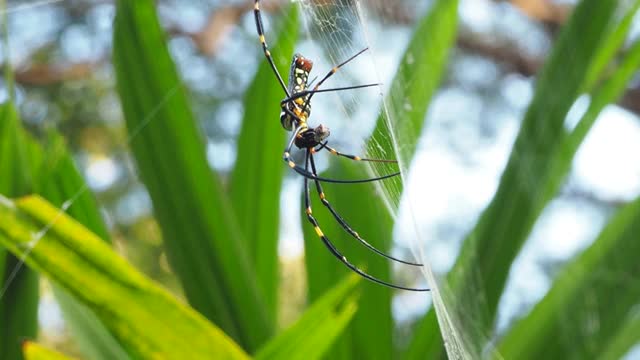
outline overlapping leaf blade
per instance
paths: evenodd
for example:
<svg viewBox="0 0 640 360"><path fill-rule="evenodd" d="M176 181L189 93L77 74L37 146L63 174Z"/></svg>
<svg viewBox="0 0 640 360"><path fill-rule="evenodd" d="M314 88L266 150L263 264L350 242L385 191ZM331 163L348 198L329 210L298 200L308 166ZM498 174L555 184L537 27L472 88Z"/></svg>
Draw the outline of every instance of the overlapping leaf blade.
<svg viewBox="0 0 640 360"><path fill-rule="evenodd" d="M76 168L62 138L55 134L51 134L41 167L37 172L37 183L38 193L57 207L68 206L66 213L85 226L104 241L110 244L110 237L106 227L101 217L97 202ZM89 358L109 360L116 359L128 359L126 352L95 315L92 310L81 304L64 290L54 284L53 291L62 310L67 324L83 354Z"/></svg>
<svg viewBox="0 0 640 360"><path fill-rule="evenodd" d="M68 206L67 213L88 228L106 242L111 243L110 235L100 213L98 203L76 167L63 139L60 135L53 133L49 135L43 157L42 165L37 170L36 191L56 207Z"/></svg>
<svg viewBox="0 0 640 360"><path fill-rule="evenodd" d="M218 178L208 167L203 140L190 109L186 94L168 52L152 0L133 1L117 1L114 40L114 60L117 76L117 86L131 138L131 144L140 174L152 198L155 214L161 228L170 263L180 279L189 302L248 350L253 350L270 336L273 330L273 320L269 317L264 299L256 283L255 275L243 245L247 243L241 236L233 210Z"/></svg>
<svg viewBox="0 0 640 360"><path fill-rule="evenodd" d="M15 180L14 185L32 188L59 206L68 201L72 204L68 210L70 214L99 234L101 238L108 240L108 234L105 226L101 219L96 203L74 166L70 157L66 152L63 141L54 134L46 152L21 128L10 105L5 105L6 113L11 115L4 124L12 130L5 127L7 138L0 141L4 146L8 146L1 162L5 166L13 165L17 167L6 173L13 175L4 177L5 181L18 175L23 178ZM61 290L56 288L55 291L68 323L83 351L96 359L123 359L127 357L118 344L91 312ZM16 357L19 353L19 341L28 338L35 338L35 321L37 300L28 301L29 296L24 294L18 297L19 301L12 305L12 317L21 314L24 307L31 306L34 329L32 333L17 332L15 338L7 334L3 338L12 342L13 346L6 345ZM16 270L19 275L32 270L22 266L21 261L12 260L7 270L9 275ZM23 147L22 152L10 151L9 145ZM37 280L32 274L33 288L37 289ZM18 284L22 281L20 275L11 281ZM23 319L19 322L24 325L30 322ZM14 356L7 353L5 356L8 360ZM0 192L6 194L11 194L11 192Z"/></svg>
<svg viewBox="0 0 640 360"><path fill-rule="evenodd" d="M622 322L615 334L613 339L609 343L604 350L602 350L598 358L603 359L620 359L632 349L640 340L640 318L636 313L635 316L631 316L626 321Z"/></svg>
<svg viewBox="0 0 640 360"><path fill-rule="evenodd" d="M479 328L481 333L486 333L492 326L497 304L503 289L510 265L526 239L535 221L546 204L555 194L565 177L576 149L584 136L567 135L564 129L564 119L571 106L585 86L585 79L602 61L603 54L614 55L610 49L601 45L613 35L620 26L627 26L617 17L620 13L625 14L629 11L635 11L635 5L620 5L614 1L599 1L585 0L576 9L571 19L561 34L554 50L537 83L536 93L527 113L496 195L471 234L467 238L461 254L450 276L455 296L451 301L455 309L473 315L474 325L468 324L467 328ZM421 358L428 354L435 356L442 351L442 346L432 338L437 336L435 317L427 315L419 327L409 353L410 358ZM593 108L585 115L594 119L606 103L615 100L615 94L623 89L624 82L598 100L607 99ZM474 339L476 349L482 349L483 339ZM592 13L599 13L597 20L592 17ZM470 318L463 314L459 314L459 318Z"/></svg>
<svg viewBox="0 0 640 360"><path fill-rule="evenodd" d="M25 342L23 345L23 353L26 360L70 360L72 359L60 353L47 348L37 343L33 342Z"/></svg>
<svg viewBox="0 0 640 360"><path fill-rule="evenodd" d="M603 84L593 91L591 95L591 101L587 110L574 129L567 137L558 153L554 156L551 162L554 170L551 172L558 175L550 179L546 187L548 192L553 195L561 185L571 166L573 158L582 142L594 124L600 113L605 107L620 98L626 89L627 85L633 78L640 64L640 42L636 41L628 50L621 61L612 72L609 78L605 79ZM636 14L634 10L631 14Z"/></svg>
<svg viewBox="0 0 640 360"><path fill-rule="evenodd" d="M0 357L7 360L22 359L20 341L26 337L36 337L37 331L38 276L28 268L20 268L20 260L0 248L0 325ZM17 113L12 104L8 103L0 106L0 193L9 196L18 196L23 195L30 191L33 186L31 168L31 160L35 158L30 153L34 144L26 141L25 137L21 130Z"/></svg>
<svg viewBox="0 0 640 360"><path fill-rule="evenodd" d="M638 272L635 253L632 248L637 242L635 226L639 223L640 213L639 200L624 209L609 223L596 242L577 259L567 266L562 275L554 281L553 288L528 316L517 324L501 343L502 355L525 354L534 358L542 353L555 358L618 358L640 337L622 328L619 336L612 340L619 326L627 320L629 309L638 302L640 289L624 280L627 276ZM593 124L597 115L605 105L617 99L622 93L640 65L640 42L636 42L627 52L621 63L606 82L593 94L590 106L578 125L568 138L562 152L554 159L559 171L567 171L574 153L584 137ZM594 316L599 319L598 331L587 334L583 331ZM612 297L610 295L620 289L626 289L620 295ZM627 329L633 329L633 321L629 321ZM535 345L547 344L536 350ZM594 301L600 304L595 306Z"/></svg>
<svg viewBox="0 0 640 360"><path fill-rule="evenodd" d="M425 117L433 96L437 90L445 73L448 59L456 39L458 20L458 0L439 0L434 2L428 12L419 23L403 56L385 101L386 106L378 119L372 138L368 141L368 152L380 158L394 156L400 161L404 171L409 166L425 123ZM402 189L401 178L392 179L393 186ZM390 142L390 137L395 140Z"/></svg>
<svg viewBox="0 0 640 360"><path fill-rule="evenodd" d="M4 221L0 223L0 242L17 256L25 258L28 265L50 278L84 304L93 309L102 322L115 336L133 358L219 358L244 359L248 356L225 334L192 309L182 304L166 291L138 272L110 249L100 238L39 197L27 197L13 202L3 197L0 201L0 215Z"/></svg>
<svg viewBox="0 0 640 360"><path fill-rule="evenodd" d="M367 281L363 283L363 301L359 305L358 312L348 331L336 345L332 357L352 358L357 355L365 357L374 356L389 357L393 355L392 338L392 321L390 309L392 290ZM382 204L376 201L375 189L370 184L348 185L325 184L323 188L327 199L337 211L363 238L378 249L388 249L391 239L392 219ZM388 261L365 248L347 233L336 221L331 214L320 202L313 183L310 184L313 214L317 219L323 232L347 258L351 262L364 269L369 273L382 279L389 280L390 268ZM305 219L303 224L309 292L309 298L312 302L333 287L337 279L343 277L351 271L331 254L318 237L313 228ZM342 159L332 165L332 169L322 174L328 177L357 178L367 174L361 169L354 168L362 164L343 163ZM373 327L378 330L371 333Z"/></svg>
<svg viewBox="0 0 640 360"><path fill-rule="evenodd" d="M128 360L130 357L122 345L104 325L93 310L80 302L57 285L53 284L53 292L57 302L64 315L65 323L68 327L69 331L83 356L89 359L102 360Z"/></svg>
<svg viewBox="0 0 640 360"><path fill-rule="evenodd" d="M346 279L327 292L309 307L296 323L282 333L272 339L256 353L256 359L308 359L323 358L337 337L341 335L351 320L357 308L357 286L360 279L353 273Z"/></svg>
<svg viewBox="0 0 640 360"><path fill-rule="evenodd" d="M633 308L640 298L640 285L635 279L640 272L640 263L637 259L640 249L638 234L640 230L640 198L624 208L610 221L594 244L566 267L554 282L553 286L543 300L538 303L528 316L518 322L502 341L499 347L502 355L506 358L533 359L548 358L578 359L597 358L608 342L612 340L620 326L633 312ZM597 318L597 326L592 325ZM640 335L636 335L636 340L640 339Z"/></svg>

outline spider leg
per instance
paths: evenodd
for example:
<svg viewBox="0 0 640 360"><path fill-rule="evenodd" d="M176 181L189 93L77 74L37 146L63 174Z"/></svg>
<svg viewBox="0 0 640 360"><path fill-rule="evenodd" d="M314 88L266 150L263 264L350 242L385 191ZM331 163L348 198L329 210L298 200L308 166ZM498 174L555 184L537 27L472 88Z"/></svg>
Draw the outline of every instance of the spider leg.
<svg viewBox="0 0 640 360"><path fill-rule="evenodd" d="M316 152L320 151L326 147L328 143L328 141L326 141L322 143L317 148L313 148L310 150L312 153L316 153Z"/></svg>
<svg viewBox="0 0 640 360"><path fill-rule="evenodd" d="M370 83L372 84L354 85L356 86L339 87L335 88L321 89L305 90L297 92L286 98L281 101L281 106L282 106L299 98L303 97L317 93L330 92L342 91L356 89L371 87L382 85L379 83Z"/></svg>
<svg viewBox="0 0 640 360"><path fill-rule="evenodd" d="M316 80L317 80L317 76L315 76L309 83L308 81L307 87L311 87Z"/></svg>
<svg viewBox="0 0 640 360"><path fill-rule="evenodd" d="M366 247L379 255L388 259L409 265L416 266L424 266L421 264L402 260L386 254L376 248L365 240L354 230L347 223L337 212L326 198L321 185L319 181L314 181L315 183L317 192L320 199L323 204L332 214L338 223L342 226L344 230ZM315 163L313 156L313 151L308 151L312 154L309 155L312 172L313 174L317 174Z"/></svg>
<svg viewBox="0 0 640 360"><path fill-rule="evenodd" d="M264 54L267 59L269 63L271 68L276 76L287 97L291 96L288 89L276 67L272 56L270 52L265 38L264 31L260 9L260 0L255 0L254 7L254 14L256 26L257 31L259 36L259 40L262 46Z"/></svg>
<svg viewBox="0 0 640 360"><path fill-rule="evenodd" d="M340 157L344 157L356 161L375 162L386 163L397 163L397 160L383 159L362 158L361 156L347 154L340 152L333 148L329 146L325 142L320 147L310 150L314 153L319 151L324 148L332 154Z"/></svg>
<svg viewBox="0 0 640 360"><path fill-rule="evenodd" d="M329 78L339 70L343 66L350 62L369 49L368 47L365 48L349 58L331 69L313 88L313 89L309 96L306 100L302 109L306 109L311 99L316 92L318 92L319 87Z"/></svg>
<svg viewBox="0 0 640 360"><path fill-rule="evenodd" d="M329 239L324 234L320 228L318 223L312 213L308 183L309 179L305 177L304 181L306 214L308 220L314 227L316 233L323 243L331 253L334 256L352 271L372 282L392 288L413 291L430 291L430 288L413 288L396 285L381 280L366 273L348 261L346 257L340 253ZM306 150L305 171L308 165L309 160L312 155L308 149Z"/></svg>
<svg viewBox="0 0 640 360"><path fill-rule="evenodd" d="M309 95L305 102L303 109L306 109L313 94L321 92L328 92L349 90L370 87L381 85L378 83L367 84L326 89L319 89L320 86L330 77L334 74L342 67L369 49L367 47L340 64L334 67L314 86L312 90L303 90L291 95L287 91L287 97L281 101L281 107L286 109L285 105L299 98ZM263 43L263 48L267 44ZM261 43L263 39L261 36ZM279 79L281 79L278 74Z"/></svg>
<svg viewBox="0 0 640 360"><path fill-rule="evenodd" d="M327 182L336 183L360 183L371 182L385 179L396 176L400 174L400 172L398 172L378 177L363 179L350 180L340 179L333 179L321 177L311 173L307 170L301 167L294 162L292 158L290 153L294 143L295 139L298 135L302 129L302 127L298 127L293 133L283 154L283 159L288 166L301 175L308 179Z"/></svg>
<svg viewBox="0 0 640 360"><path fill-rule="evenodd" d="M334 74L342 67L359 56L370 48L367 47L365 48L349 58L331 69L314 87L313 90L314 92L317 91L320 86L329 78ZM312 93L310 97L314 94ZM307 100L308 101L311 99Z"/></svg>

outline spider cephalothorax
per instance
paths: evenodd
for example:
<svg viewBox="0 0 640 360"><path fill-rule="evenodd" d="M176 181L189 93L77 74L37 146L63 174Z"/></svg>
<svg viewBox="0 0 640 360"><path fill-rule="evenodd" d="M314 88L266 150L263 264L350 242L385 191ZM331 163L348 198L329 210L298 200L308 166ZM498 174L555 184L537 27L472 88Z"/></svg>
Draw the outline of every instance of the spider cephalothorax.
<svg viewBox="0 0 640 360"><path fill-rule="evenodd" d="M330 133L329 128L321 124L315 128L307 128L299 133L294 142L297 147L301 149L315 148L317 146L321 144L329 137Z"/></svg>

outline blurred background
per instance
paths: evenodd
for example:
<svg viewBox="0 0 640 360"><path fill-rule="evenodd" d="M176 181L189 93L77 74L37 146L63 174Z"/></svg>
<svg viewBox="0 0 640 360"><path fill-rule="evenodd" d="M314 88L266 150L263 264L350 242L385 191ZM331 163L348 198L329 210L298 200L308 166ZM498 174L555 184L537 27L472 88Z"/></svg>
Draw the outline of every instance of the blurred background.
<svg viewBox="0 0 640 360"><path fill-rule="evenodd" d="M527 0L460 0L458 32L442 82L431 103L424 131L404 179L406 192L415 200L411 208L401 200L394 229L394 254L410 258L414 224L420 236L418 243L436 274L445 274L453 265L464 238L493 197L525 113L534 93L535 79L577 1ZM145 273L180 294L179 283L170 269L147 191L137 175L116 90L111 53L115 4L108 0L7 1L10 60L15 72L16 100L24 125L32 134L44 137L51 128L61 132L90 188L98 200L118 251ZM495 333L485 336L497 338L544 297L561 266L591 243L616 210L640 195L640 84L636 76L617 103L606 107L579 149L564 187L545 209L510 270L504 294L500 300ZM207 160L226 182L236 161L236 146L244 111L245 93L263 57L257 42L251 2L226 0L166 1L157 1L159 17L168 35L168 45L206 140ZM432 2L370 0L357 3L359 20L347 15L337 17L343 37L366 34L346 48L350 49L363 42L371 47L372 66L348 66L333 84L381 82L385 94L414 29ZM292 323L304 308L306 293L304 257L315 256L304 252L300 198L303 182L293 173L286 173L281 192L279 256L281 277L279 327ZM334 145L353 153L361 152L365 139L371 134L379 108L379 90L348 95L315 96L312 119L330 125ZM300 5L305 23L297 50L315 60L314 74L320 76L349 52L317 16L319 9L334 5L336 14L349 1L313 0ZM42 339L58 348L75 349L54 299L44 281L39 316ZM429 299L413 293L400 293L394 296L392 313L401 334L407 333L429 307ZM284 10L282 1L263 1L268 41ZM585 95L574 103L564 126L572 130L590 103ZM640 20L634 20L626 42L631 43L640 32ZM265 114L264 121L278 127L277 113ZM626 354L626 359L640 359L640 346ZM1 86L0 101L7 101L6 86ZM279 159L281 148L259 150L272 152ZM3 65L7 60L4 46L1 50ZM344 110L336 116L336 101ZM320 159L322 169L327 167L327 159Z"/></svg>

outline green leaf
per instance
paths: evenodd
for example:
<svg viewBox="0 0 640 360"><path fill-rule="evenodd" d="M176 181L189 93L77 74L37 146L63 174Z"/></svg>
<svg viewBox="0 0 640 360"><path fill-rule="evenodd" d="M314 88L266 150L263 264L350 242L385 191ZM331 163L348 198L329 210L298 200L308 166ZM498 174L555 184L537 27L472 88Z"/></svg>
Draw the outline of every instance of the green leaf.
<svg viewBox="0 0 640 360"><path fill-rule="evenodd" d="M0 242L17 256L26 258L27 264L61 286L82 303L91 308L133 358L233 358L242 359L248 357L230 338L195 311L176 300L173 296L140 273L115 253L97 236L41 198L32 196L23 198L13 202L5 198L0 198L0 217L5 220L0 223Z"/></svg>
<svg viewBox="0 0 640 360"><path fill-rule="evenodd" d="M391 302L392 289L364 280L362 300L357 313L346 335L341 337L330 357L352 358L356 356L366 358L376 357L389 358L393 356ZM392 240L392 219L384 206L377 197L374 187L370 184L324 184L323 188L327 200L355 231L376 248L386 252ZM379 256L360 244L339 225L329 211L320 202L314 184L309 183L313 213L323 232L347 259L370 274L384 280L391 281L389 261ZM336 280L342 278L351 271L330 253L318 237L313 228L304 218L303 228L310 302L314 301L333 288ZM355 164L345 159L336 159L329 170L322 175L327 177L356 178L366 175L362 169L357 168L363 164Z"/></svg>
<svg viewBox="0 0 640 360"><path fill-rule="evenodd" d="M23 179L13 181L25 189L27 184L57 206L61 206L66 202L72 205L66 211L104 239L108 241L108 234L95 200L78 172L60 137L54 134L50 138L50 143L45 152L23 129L19 128L16 121L3 122L3 124L13 124L10 132L4 132L10 140L1 142L6 145L16 141L15 146L30 149L14 155L14 159L8 158L1 162L6 166L15 163L15 169L11 170L14 175L28 172L28 176L23 174ZM66 321L85 355L93 359L124 359L128 358L122 349L100 322L91 312L62 291L54 286L54 291L65 316ZM18 344L20 340L26 337L35 337L37 328L36 317L37 313L37 298L29 302L26 294L18 294L7 296L7 301L12 301L7 307L7 311L14 316L23 313L23 309L30 305L33 319L33 330L30 335L17 332L11 343L15 345L10 347L16 356L20 354ZM26 267L18 272L12 283L15 288L26 270L31 275L34 289L37 290L38 283L33 273ZM7 268L7 275L22 266L13 258ZM23 325L30 323L22 318L15 323ZM8 334L2 339L12 339ZM4 152L5 156L11 152ZM15 326L11 325L5 329Z"/></svg>
<svg viewBox="0 0 640 360"><path fill-rule="evenodd" d="M4 288L5 279L6 265L8 258L9 254L5 249L1 248L0 249L0 279L2 279L2 281L0 281L0 286L1 284ZM6 315L2 314L0 317L1 320L5 321L4 316ZM0 311L2 310L0 307Z"/></svg>
<svg viewBox="0 0 640 360"><path fill-rule="evenodd" d="M568 111L578 95L584 77L598 51L598 45L615 15L616 1L585 0L577 7L569 23L561 34L550 59L540 75L536 92L525 118L497 192L494 198L465 244L458 263L468 270L482 274L482 284L476 287L469 286L473 275L466 271L459 272L453 279L461 289L486 289L486 304L480 306L488 310L484 326L490 326L492 320L510 265L544 206L552 196L546 185L548 180L565 174L550 174L549 160L553 158L565 139L564 120ZM599 14L595 19L593 13Z"/></svg>
<svg viewBox="0 0 640 360"><path fill-rule="evenodd" d="M130 358L126 351L114 336L105 326L91 309L81 303L57 285L53 284L53 292L57 302L63 312L65 323L68 327L75 343L77 344L80 351L87 359L98 360L126 360Z"/></svg>
<svg viewBox="0 0 640 360"><path fill-rule="evenodd" d="M617 28L626 26L624 22L620 23L617 15L627 13L628 5L622 13L616 1L585 0L579 4L569 22L560 35L549 60L539 76L535 95L526 115L496 195L465 242L460 256L450 275L454 294L448 301L456 319L466 319L474 323L461 326L476 329L477 333L486 334L492 327L496 310L510 267L542 210L551 198L555 195L565 176L582 137L567 134L564 129L564 120L570 108L584 87L585 79L603 57L602 53L611 51L602 43L610 38ZM442 351L442 345L433 339L437 334L435 317L427 315L419 326L410 348L410 358L422 358L427 354L433 357ZM617 81L615 91L605 91L585 116L595 118L605 105L613 100L624 84ZM483 336L474 336L472 345L477 353L485 345Z"/></svg>
<svg viewBox="0 0 640 360"><path fill-rule="evenodd" d="M637 237L640 232L640 198L619 211L601 233L595 243L566 267L554 282L553 286L543 300L538 303L528 316L518 322L502 341L499 348L504 358L535 359L545 358L564 359L578 359L597 358L627 318L632 314L640 296L640 284L634 280L636 274L640 274L640 263L636 257L640 252L640 242ZM640 338L636 333L636 339Z"/></svg>
<svg viewBox="0 0 640 360"><path fill-rule="evenodd" d="M232 202L245 239L247 240L246 247L256 272L257 281L263 293L270 312L275 320L278 301L278 253L280 202L280 190L285 167L281 159L282 155L280 149L284 147L286 131L278 124L279 103L285 96L267 61L262 57L261 64L255 77L245 95L244 117L237 147L238 153L230 184ZM289 6L288 11L284 13L279 32L275 38L279 40L272 47L276 49L272 54L280 72L286 75L291 60L288 56L293 54L298 32L290 30L299 28L297 6ZM266 34L268 42L272 39L271 34ZM256 47L260 43L256 34Z"/></svg>
<svg viewBox="0 0 640 360"><path fill-rule="evenodd" d="M640 65L640 41L636 41L629 49L620 63L613 71L600 87L593 91L588 109L582 117L575 128L564 141L562 147L550 162L553 169L551 172L557 176L551 177L546 185L547 192L549 197L553 196L560 187L571 167L573 158L579 147L598 117L601 111L608 105L618 100L622 95L626 89L627 85L632 79Z"/></svg>
<svg viewBox="0 0 640 360"><path fill-rule="evenodd" d="M51 133L42 167L37 173L38 192L56 207L68 206L66 213L85 226L104 241L110 243L108 231L103 221L96 201L74 164L61 136ZM74 339L81 351L87 358L108 360L129 358L125 351L90 309L80 303L62 289L54 284L53 291Z"/></svg>
<svg viewBox="0 0 640 360"><path fill-rule="evenodd" d="M21 261L0 249L0 325L0 358L10 360L22 358L20 343L24 338L34 338L37 334L37 307L39 296L37 275L29 269L21 266ZM9 196L18 196L23 195L30 191L33 186L30 169L35 156L30 155L34 144L27 141L22 131L17 113L12 104L8 103L0 106L0 175L0 193Z"/></svg>
<svg viewBox="0 0 640 360"><path fill-rule="evenodd" d="M357 275L353 274L326 293L309 308L295 324L271 340L256 353L256 359L315 359L324 357L336 338L341 335L355 314L357 307L357 297L356 290L360 279Z"/></svg>
<svg viewBox="0 0 640 360"><path fill-rule="evenodd" d="M2 324L0 331L0 357L7 360L22 359L22 355L20 349L20 342L26 338L35 338L37 335L37 308L39 296L39 290L38 288L39 280L36 273L22 265L21 260L13 256L9 256L6 263L6 276L3 280L2 290L6 281L11 281L8 287L2 295L2 299L0 299L0 324Z"/></svg>
<svg viewBox="0 0 640 360"><path fill-rule="evenodd" d="M458 0L437 0L418 25L404 54L385 101L387 113L383 111L377 122L372 138L368 141L368 151L373 157L384 158L394 155L400 162L402 169L406 171L412 159L425 122L425 117L432 98L439 86L446 69L447 61L451 50L454 46L456 37L458 20L457 16ZM385 187L399 189L399 195L403 185L400 177L385 181Z"/></svg>
<svg viewBox="0 0 640 360"><path fill-rule="evenodd" d="M37 170L37 177L36 184L38 193L44 197L56 207L68 207L66 213L88 228L106 242L111 243L110 235L100 213L99 206L93 194L89 189L69 153L63 138L58 134L52 132L49 136L41 168Z"/></svg>
<svg viewBox="0 0 640 360"><path fill-rule="evenodd" d="M23 132L20 126L20 121L16 110L12 104L7 103L0 106L0 172L3 176L0 177L0 194L11 195L15 194L17 196L25 194L31 190L33 185L32 178L30 171L30 160L29 149Z"/></svg>
<svg viewBox="0 0 640 360"><path fill-rule="evenodd" d="M611 28L605 39L601 42L601 46L593 61L584 81L583 91L591 91L596 83L602 76L604 71L611 62L612 59L624 44L636 13L640 5L640 1L635 0L631 5L629 0L625 0L619 7L624 15L618 26Z"/></svg>
<svg viewBox="0 0 640 360"><path fill-rule="evenodd" d="M60 353L46 348L34 342L28 341L23 344L23 350L24 356L26 360L72 360L71 358L64 355Z"/></svg>
<svg viewBox="0 0 640 360"><path fill-rule="evenodd" d="M117 87L131 139L131 145L140 175L151 196L155 214L161 228L170 263L181 281L187 298L192 306L214 322L246 349L251 351L270 337L273 330L273 319L269 316L264 298L259 289L244 244L248 243L242 237L232 207L219 179L210 169L207 163L203 139L190 108L187 96L167 48L155 11L155 3L150 0L127 1L121 0L117 2L114 38L114 61L117 77Z"/></svg>
<svg viewBox="0 0 640 360"><path fill-rule="evenodd" d="M640 341L640 318L637 314L633 314L636 316L632 316L620 326L614 337L598 357L600 359L620 359L635 345Z"/></svg>

